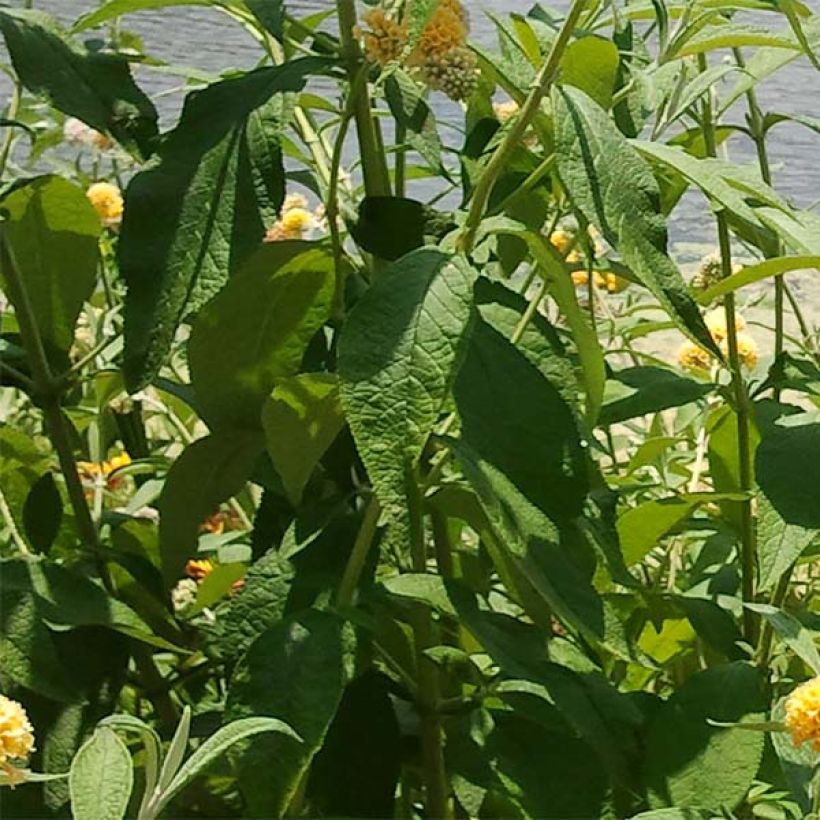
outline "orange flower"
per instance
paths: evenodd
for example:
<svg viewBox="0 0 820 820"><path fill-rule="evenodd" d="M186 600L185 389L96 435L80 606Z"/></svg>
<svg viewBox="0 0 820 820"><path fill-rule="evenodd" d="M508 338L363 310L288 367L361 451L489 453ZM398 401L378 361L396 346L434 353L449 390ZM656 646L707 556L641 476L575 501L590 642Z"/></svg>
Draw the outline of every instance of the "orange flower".
<svg viewBox="0 0 820 820"><path fill-rule="evenodd" d="M24 708L17 702L0 694L0 767L7 776L12 785L24 781L24 774L13 764L26 761L34 749L34 738L33 729Z"/></svg>
<svg viewBox="0 0 820 820"><path fill-rule="evenodd" d="M105 182L99 182L91 185L86 192L87 197L98 214L104 225L111 227L117 227L121 223L124 209L124 202L119 186Z"/></svg>

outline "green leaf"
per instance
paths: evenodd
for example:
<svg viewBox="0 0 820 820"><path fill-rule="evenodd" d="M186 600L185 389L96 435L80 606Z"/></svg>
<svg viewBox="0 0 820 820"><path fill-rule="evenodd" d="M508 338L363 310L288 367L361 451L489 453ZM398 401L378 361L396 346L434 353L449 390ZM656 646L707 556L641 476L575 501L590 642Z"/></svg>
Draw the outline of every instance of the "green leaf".
<svg viewBox="0 0 820 820"><path fill-rule="evenodd" d="M805 662L815 675L820 675L820 654L815 646L813 634L795 618L785 611L766 604L760 604L746 603L746 607L759 614L770 623L776 633L789 647L793 652Z"/></svg>
<svg viewBox="0 0 820 820"><path fill-rule="evenodd" d="M161 742L159 736L155 730L143 721L133 716L125 714L112 715L100 721L99 726L138 733L142 740L145 754L144 761L145 772L144 776L143 795L138 816L142 816L143 812L152 796L158 780L161 756Z"/></svg>
<svg viewBox="0 0 820 820"><path fill-rule="evenodd" d="M463 362L454 385L454 395L462 426L462 439L475 452L505 475L524 497L560 526L581 514L588 489L586 457L575 415L557 388L510 342L481 319L475 323Z"/></svg>
<svg viewBox="0 0 820 820"><path fill-rule="evenodd" d="M184 6L199 5L218 8L234 6L238 6L242 4L233 0L108 0L98 8L91 11L79 18L74 25L73 30L79 32L91 28L95 28L104 23L115 18L128 13L158 9L175 6Z"/></svg>
<svg viewBox="0 0 820 820"><path fill-rule="evenodd" d="M219 614L219 645L224 654L233 658L243 654L254 640L283 617L294 576L293 565L274 548L268 552L252 565L246 576L243 588L230 602L228 607Z"/></svg>
<svg viewBox="0 0 820 820"><path fill-rule="evenodd" d="M167 750L158 778L156 789L150 802L154 802L165 791L176 775L184 759L190 735L192 712L190 706L186 705L183 711Z"/></svg>
<svg viewBox="0 0 820 820"><path fill-rule="evenodd" d="M101 231L100 219L80 188L63 178L54 176L39 177L15 190L2 203L9 217L4 224L4 234L17 269L22 280L47 353L51 356L66 354L73 343L75 325L83 304L92 294L96 281L98 257L98 238ZM6 281L6 292L19 312L22 295Z"/></svg>
<svg viewBox="0 0 820 820"><path fill-rule="evenodd" d="M245 4L260 23L275 37L281 41L284 34L285 8L284 0L245 0Z"/></svg>
<svg viewBox="0 0 820 820"><path fill-rule="evenodd" d="M758 586L761 591L772 590L780 578L812 543L817 535L817 530L786 523L764 494L758 497L757 524L757 542L759 579Z"/></svg>
<svg viewBox="0 0 820 820"><path fill-rule="evenodd" d="M626 510L619 518L617 525L625 562L628 567L641 561L653 549L659 545L661 540L682 522L689 518L698 506L697 502L678 496L669 498L648 501Z"/></svg>
<svg viewBox="0 0 820 820"><path fill-rule="evenodd" d="M394 816L395 796L402 761L402 738L399 724L392 700L392 680L373 670L361 675L348 685L320 752L316 756L311 767L308 791L316 814L323 817L375 818Z"/></svg>
<svg viewBox="0 0 820 820"><path fill-rule="evenodd" d="M58 534L63 514L63 502L51 472L46 472L34 484L27 496L23 510L23 523L26 535L33 548L40 552L48 552Z"/></svg>
<svg viewBox="0 0 820 820"><path fill-rule="evenodd" d="M818 502L817 489L820 485L820 423L788 427L775 425L767 432L756 451L755 468L760 489L785 523L813 530L820 530L820 506Z"/></svg>
<svg viewBox="0 0 820 820"><path fill-rule="evenodd" d="M237 562L216 564L198 586L195 606L190 611L191 616L214 605L228 596L231 592L235 583L245 576L245 565Z"/></svg>
<svg viewBox="0 0 820 820"><path fill-rule="evenodd" d="M635 139L632 144L642 154L655 163L671 169L690 183L700 188L716 207L725 209L731 214L752 224L757 223L758 219L753 206L762 204L788 211L788 206L754 171L714 157L696 157L679 147Z"/></svg>
<svg viewBox="0 0 820 820"><path fill-rule="evenodd" d="M410 198L386 196L368 196L360 202L358 212L358 220L350 226L350 232L357 244L364 250L382 259L395 261L421 247L424 243L425 225L427 220L425 206L420 202Z"/></svg>
<svg viewBox="0 0 820 820"><path fill-rule="evenodd" d="M353 308L341 333L338 362L343 406L361 457L390 524L406 522L405 482L414 470L428 438L448 396L472 314L472 290L475 274L463 259L424 248L405 257L383 274Z"/></svg>
<svg viewBox="0 0 820 820"><path fill-rule="evenodd" d="M89 741L80 749L72 763L69 779L73 820L121 820L125 815L133 785L133 765L127 748L112 729L101 727L96 730Z"/></svg>
<svg viewBox="0 0 820 820"><path fill-rule="evenodd" d="M711 392L712 386L683 376L669 369L653 366L636 366L617 371L612 374L607 384L604 403L599 419L600 425L612 425L635 417L659 412L666 409L685 405L703 398Z"/></svg>
<svg viewBox="0 0 820 820"><path fill-rule="evenodd" d="M318 462L344 426L344 416L341 406L338 381L335 374L300 374L279 381L262 411L262 423L265 431L268 451L290 500L296 505L300 502L303 490Z"/></svg>
<svg viewBox="0 0 820 820"><path fill-rule="evenodd" d="M734 662L696 673L663 704L650 724L646 742L645 775L650 805L654 807L672 806L718 811L722 808L732 810L747 794L757 773L763 749L764 735L735 728L719 728L708 724L709 720L728 723L760 722L766 718L761 696L761 678L750 664Z"/></svg>
<svg viewBox="0 0 820 820"><path fill-rule="evenodd" d="M604 110L580 90L568 87L558 90L554 97L556 153L560 178L574 206L601 231L606 240L620 251L624 263L653 294L681 329L704 347L720 354L679 271L667 254L667 234L664 219L660 212L660 191L648 165L617 129Z"/></svg>
<svg viewBox="0 0 820 820"><path fill-rule="evenodd" d="M125 213L119 245L120 268L127 284L124 370L130 390L148 384L163 363L179 324L213 297L248 255L260 244L268 227L274 223L283 200L285 183L280 143L288 112L287 92L300 92L309 74L324 67L324 61L306 58L221 81L188 96L179 124L164 140L155 164L135 176L127 189Z"/></svg>
<svg viewBox="0 0 820 820"><path fill-rule="evenodd" d="M3 9L0 13L0 25L16 72L24 86L32 93L45 96L52 105L65 114L76 117L100 132L110 136L139 158L145 159L153 152L158 136L157 113L152 103L133 81L126 57L103 50L93 52L82 50L70 42L53 19L39 11Z"/></svg>
<svg viewBox="0 0 820 820"><path fill-rule="evenodd" d="M154 804L155 812L159 812L183 789L235 744L245 739L264 733L275 733L289 737L299 742L300 738L287 724L278 719L266 717L251 717L233 721L220 729L200 745L178 770L169 784L163 788L159 797Z"/></svg>
<svg viewBox="0 0 820 820"><path fill-rule="evenodd" d="M333 259L327 248L303 242L278 242L267 244L254 253L220 292L200 311L194 324L188 346L188 360L197 403L203 417L213 429L226 428L261 429L261 409L278 379L294 375L298 370L308 343L330 316L335 282Z"/></svg>
<svg viewBox="0 0 820 820"><path fill-rule="evenodd" d="M186 562L196 554L200 525L220 504L236 495L248 480L264 445L262 434L240 431L223 431L196 441L185 449L169 471L158 505L160 512L160 545L163 574L169 587L174 585L181 576Z"/></svg>
<svg viewBox="0 0 820 820"><path fill-rule="evenodd" d="M618 48L612 41L596 36L585 36L571 43L567 48L561 60L561 81L565 84L579 88L604 109L610 109L620 60Z"/></svg>
<svg viewBox="0 0 820 820"><path fill-rule="evenodd" d="M489 525L489 530L481 536L505 585L514 596L517 592L529 615L537 622L544 619L544 605L571 630L593 644L624 659L632 658L621 624L616 614L598 594L566 545L561 543L558 529L520 490L497 466L484 459L465 443L451 442L466 477L477 493Z"/></svg>
<svg viewBox="0 0 820 820"><path fill-rule="evenodd" d="M565 347L556 330L540 312L536 312L524 330L516 346L523 354L561 394L562 398L574 409L578 404L578 392L579 384L572 369L571 362ZM476 306L482 319L505 338L513 338L529 303L524 296L500 283L481 276L476 282L475 291Z"/></svg>
<svg viewBox="0 0 820 820"><path fill-rule="evenodd" d="M66 703L76 702L79 694L77 686L58 659L51 633L44 623L34 596L31 592L27 569L21 562L4 561L1 566L3 582L3 594L0 598L0 667L3 671L3 678L33 691L47 698Z"/></svg>
<svg viewBox="0 0 820 820"><path fill-rule="evenodd" d="M758 46L782 49L799 49L798 43L792 38L766 28L740 24L726 23L722 25L710 25L690 37L683 37L678 42L678 47L669 57L680 58L712 51L716 49L740 48L747 46Z"/></svg>
<svg viewBox="0 0 820 820"><path fill-rule="evenodd" d="M243 756L240 766L240 784L252 814L279 817L286 809L302 777L321 746L341 700L346 685L352 677L354 637L353 628L333 615L309 609L301 615L274 625L256 639L234 671L228 697L227 713L234 717L274 715L287 722L304 741L300 744L282 738L256 740Z"/></svg>
<svg viewBox="0 0 820 820"><path fill-rule="evenodd" d="M420 91L418 84L405 72L399 69L389 76L385 83L385 98L396 122L406 130L406 138L411 147L416 150L432 169L438 172L445 172L442 160L442 146L438 131L435 117Z"/></svg>
<svg viewBox="0 0 820 820"><path fill-rule="evenodd" d="M702 304L709 304L728 293L734 292L746 286L772 277L779 276L789 271L820 268L820 256L811 255L791 256L768 259L753 265L744 266L741 270L712 286L697 297Z"/></svg>

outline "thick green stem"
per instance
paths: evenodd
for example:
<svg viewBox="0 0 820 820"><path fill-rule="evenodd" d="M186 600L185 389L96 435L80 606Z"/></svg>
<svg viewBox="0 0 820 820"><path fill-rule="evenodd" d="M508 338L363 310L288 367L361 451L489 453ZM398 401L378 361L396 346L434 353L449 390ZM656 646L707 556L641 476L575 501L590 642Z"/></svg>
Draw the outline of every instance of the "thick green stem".
<svg viewBox="0 0 820 820"><path fill-rule="evenodd" d="M426 649L436 645L435 626L430 608L420 603L414 607L413 624L416 651L418 684L417 707L420 717L421 748L426 810L427 816L439 820L452 816L444 757L444 737L438 710L440 695L440 687L437 668L434 662L424 654ZM408 475L408 506L410 517L410 540L412 568L415 573L425 573L427 569L427 552L424 529L423 503L417 474L414 470L412 475Z"/></svg>
<svg viewBox="0 0 820 820"><path fill-rule="evenodd" d="M365 191L368 196L390 196L389 174L385 157L380 149L367 86L365 83L357 92L354 99L354 113L356 124L364 179ZM363 63L363 56L354 32L357 22L355 0L337 0L337 9L341 43L351 89L350 93L354 94L355 82Z"/></svg>
<svg viewBox="0 0 820 820"><path fill-rule="evenodd" d="M586 5L586 0L574 0L544 63L536 76L528 95L510 130L489 161L476 185L465 224L457 243L460 250L466 254L471 253L476 239L476 235L493 189L499 177L507 165L512 154L523 141L527 130L539 112L542 101L550 89L558 74L561 60Z"/></svg>
<svg viewBox="0 0 820 820"><path fill-rule="evenodd" d="M742 600L749 603L755 601L756 552L754 518L752 505L753 485L753 475L751 453L750 419L751 413L750 402L742 371L742 365L738 350L735 299L732 292L725 296L724 301L728 354L738 431L738 464L740 488L746 495L746 499L740 502L740 555ZM728 278L732 273L732 256L730 235L727 217L724 211L719 210L716 215L722 278ZM702 126L707 154L713 157L717 156L716 128L711 98L707 95L704 102ZM759 620L755 613L744 607L743 617L744 637L749 644L755 645L757 641ZM704 55L699 55L700 72L707 70L707 63Z"/></svg>

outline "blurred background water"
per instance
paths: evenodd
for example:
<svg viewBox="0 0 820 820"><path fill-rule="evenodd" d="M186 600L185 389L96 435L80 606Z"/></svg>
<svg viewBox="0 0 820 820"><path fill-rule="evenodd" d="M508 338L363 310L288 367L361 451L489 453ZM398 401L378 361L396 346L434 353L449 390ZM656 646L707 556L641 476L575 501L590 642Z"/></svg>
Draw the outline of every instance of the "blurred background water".
<svg viewBox="0 0 820 820"><path fill-rule="evenodd" d="M170 63L189 66L214 74L231 67L252 67L259 58L258 47L241 27L216 10L194 6L131 14L122 19L124 27L140 36L147 52ZM803 127L789 123L776 126L771 151L776 186L780 192L802 208L820 199L820 136ZM763 110L820 116L820 74L804 59L799 59L762 84L758 92ZM714 244L712 221L705 203L698 195L689 195L676 211L671 226L671 239L682 262L694 260ZM158 104L166 127L173 124L183 97L179 78L146 68L139 68L138 81L152 96L159 95ZM491 8L496 13L527 12L534 0L508 0L492 5L473 0L465 0L471 11L472 37L488 46L495 42L494 26L482 9ZM36 7L51 13L67 23L99 5L97 0L35 0ZM744 137L736 136L730 141L728 149L733 160L754 162L754 150ZM461 120L459 109L436 94L432 97L441 118L457 129ZM295 14L326 10L331 0L290 0L289 7ZM761 15L759 23L786 25L773 15ZM457 146L460 138L448 128L443 135L445 140ZM745 115L741 106L731 115L735 121L742 122ZM553 0L552 6L559 9L566 6L567 0ZM808 0L809 5L820 5L820 0Z"/></svg>

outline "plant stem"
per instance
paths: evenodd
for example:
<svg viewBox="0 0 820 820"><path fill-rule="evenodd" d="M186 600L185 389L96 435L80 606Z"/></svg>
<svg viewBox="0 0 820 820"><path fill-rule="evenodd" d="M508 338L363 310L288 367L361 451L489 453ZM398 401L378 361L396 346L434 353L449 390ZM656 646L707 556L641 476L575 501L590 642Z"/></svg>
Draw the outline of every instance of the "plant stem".
<svg viewBox="0 0 820 820"><path fill-rule="evenodd" d="M762 670L767 669L770 662L774 631L770 620L765 620L762 625L756 656L757 665ZM782 606L788 592L793 570L793 565L779 578L769 604L778 609Z"/></svg>
<svg viewBox="0 0 820 820"><path fill-rule="evenodd" d="M476 184L465 224L456 244L460 251L469 255L473 249L478 229L496 182L508 163L511 155L521 144L528 128L540 110L540 105L558 74L561 59L586 5L585 0L573 0L572 5L551 47L547 58L539 71L512 127L491 158Z"/></svg>
<svg viewBox="0 0 820 820"><path fill-rule="evenodd" d="M0 180L4 176L14 141L15 133L15 128L12 126L7 126L7 131L0 152ZM19 79L15 79L6 117L10 120L14 120L17 115L21 101L22 89Z"/></svg>
<svg viewBox="0 0 820 820"><path fill-rule="evenodd" d="M752 139L755 145L761 177L766 184L771 187L772 183L772 177L766 142L764 119L757 98L756 92L753 86L745 93L748 109L748 122ZM777 360L784 351L784 306L785 284L784 276L779 276L774 279L775 295L775 331L774 354ZM733 53L737 64L741 69L745 69L745 61L740 48L734 48ZM780 386L774 386L774 399L779 401L780 393Z"/></svg>
<svg viewBox="0 0 820 820"><path fill-rule="evenodd" d="M377 498L374 494L370 499L365 510L363 519L340 583L336 598L337 607L344 608L352 605L355 592L358 586L359 580L376 533L381 507Z"/></svg>
<svg viewBox="0 0 820 820"><path fill-rule="evenodd" d="M738 462L740 490L748 496L740 503L740 555L742 598L745 604L755 601L756 547L752 504L753 482L752 473L749 398L742 372L742 367L738 351L735 302L733 292L725 296L724 303L728 351L728 360L733 388L738 437ZM719 210L716 214L721 266L721 276L724 280L732 275L731 243L728 222L724 211ZM711 97L707 95L704 100L702 125L707 155L717 157L714 114ZM744 637L752 646L756 644L758 632L758 619L755 613L744 607L743 615ZM702 73L708 68L705 55L699 55L699 68Z"/></svg>
<svg viewBox="0 0 820 820"><path fill-rule="evenodd" d="M386 160L379 146L367 85L365 83L354 96L354 108L364 179L365 191L368 196L390 196L389 176ZM355 0L336 0L342 53L347 65L348 78L351 85L350 94L354 93L355 81L363 63L362 53L354 33L357 23Z"/></svg>
<svg viewBox="0 0 820 820"><path fill-rule="evenodd" d="M56 451L79 534L86 547L98 554L100 544L97 529L93 521L85 496L77 467L69 429L61 408L61 391L52 374L28 292L16 262L4 236L0 235L0 256L10 298L14 306L22 341L29 358L35 394L43 412L46 430ZM102 576L105 581L106 575L103 571Z"/></svg>
<svg viewBox="0 0 820 820"><path fill-rule="evenodd" d="M417 664L418 692L416 703L420 718L421 745L426 814L430 818L441 820L452 816L445 765L443 744L444 740L440 717L437 712L440 695L438 670L433 661L423 653L426 649L436 645L434 624L431 610L426 604L420 603L414 606L413 623ZM416 470L407 477L410 523L410 544L413 572L424 574L427 570L427 552L425 538L422 499Z"/></svg>
<svg viewBox="0 0 820 820"><path fill-rule="evenodd" d="M32 554L20 532L0 486L0 514L5 521L10 534L11 540L14 543L21 555L27 557Z"/></svg>

